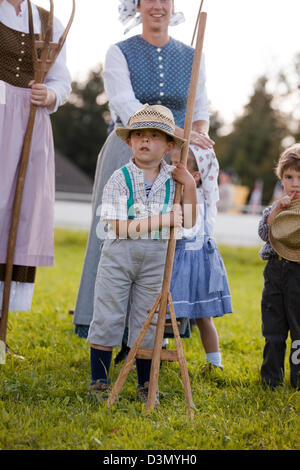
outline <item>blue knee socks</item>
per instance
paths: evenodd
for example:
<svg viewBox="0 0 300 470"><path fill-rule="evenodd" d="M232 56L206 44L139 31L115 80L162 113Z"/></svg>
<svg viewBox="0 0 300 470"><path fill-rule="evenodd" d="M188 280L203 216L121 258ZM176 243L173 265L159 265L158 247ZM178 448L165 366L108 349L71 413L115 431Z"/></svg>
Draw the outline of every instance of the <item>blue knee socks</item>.
<svg viewBox="0 0 300 470"><path fill-rule="evenodd" d="M144 386L145 382L149 382L150 378L150 373L152 360L142 359L136 359L136 365L138 381L138 385L140 386Z"/></svg>
<svg viewBox="0 0 300 470"><path fill-rule="evenodd" d="M103 382L109 382L108 378L112 357L112 351L105 351L96 349L91 347L91 372L92 382L96 382L97 379ZM136 365L138 380L138 384L142 386L150 380L151 360L141 359L136 359Z"/></svg>
<svg viewBox="0 0 300 470"><path fill-rule="evenodd" d="M96 380L100 380L100 381L108 383L109 382L108 378L112 357L112 351L99 350L91 347L91 351L90 355L91 361L91 372L92 382L96 382Z"/></svg>

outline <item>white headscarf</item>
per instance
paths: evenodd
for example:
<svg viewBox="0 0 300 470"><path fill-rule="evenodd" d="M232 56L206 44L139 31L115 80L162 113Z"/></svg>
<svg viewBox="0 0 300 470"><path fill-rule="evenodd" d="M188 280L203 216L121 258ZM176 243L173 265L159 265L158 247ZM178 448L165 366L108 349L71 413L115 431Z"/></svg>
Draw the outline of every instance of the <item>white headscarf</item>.
<svg viewBox="0 0 300 470"><path fill-rule="evenodd" d="M132 29L141 23L141 16L136 16L136 11L138 3L138 0L120 0L119 11L119 20L123 25L127 24L131 20L133 20L129 26L125 29L124 34L128 33ZM175 26L185 21L185 18L183 12L172 13L169 22L169 26Z"/></svg>

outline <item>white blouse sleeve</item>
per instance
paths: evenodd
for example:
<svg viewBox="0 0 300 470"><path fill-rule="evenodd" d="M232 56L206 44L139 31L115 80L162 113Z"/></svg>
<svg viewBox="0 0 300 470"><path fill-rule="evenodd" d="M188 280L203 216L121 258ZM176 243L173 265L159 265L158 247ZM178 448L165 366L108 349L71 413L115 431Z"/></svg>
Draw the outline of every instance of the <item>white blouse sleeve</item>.
<svg viewBox="0 0 300 470"><path fill-rule="evenodd" d="M56 111L59 106L68 98L71 90L71 77L66 64L66 44L64 46L49 72L48 76L46 77L45 84L55 92L56 96L56 104L55 109L51 111L51 113ZM28 8L27 2L22 2L20 6L21 8L21 13L17 16L12 5L7 2L0 2L0 21L10 28L20 32L29 33ZM41 31L41 21L37 6L32 4L33 23L34 31L38 35ZM54 17L53 22L53 41L57 43L64 30L64 28L58 19Z"/></svg>
<svg viewBox="0 0 300 470"><path fill-rule="evenodd" d="M203 120L209 122L209 104L207 95L206 84L206 78L205 59L204 54L202 54L198 83L194 111L193 122L200 120Z"/></svg>
<svg viewBox="0 0 300 470"><path fill-rule="evenodd" d="M132 86L130 78L130 74L125 56L117 45L111 45L107 52L103 74L105 91L108 98L110 109L114 122L118 116L124 125L127 125L130 118L142 105L140 101L136 99Z"/></svg>
<svg viewBox="0 0 300 470"><path fill-rule="evenodd" d="M66 63L66 43L65 43L55 62L51 68L46 78L45 83L48 87L54 91L56 95L56 104L54 110L51 111L51 113L55 112L58 108L61 105L65 102L69 95L71 91L71 77L68 69ZM64 30L64 28L60 22L54 17L53 28L53 41L57 43L59 39Z"/></svg>

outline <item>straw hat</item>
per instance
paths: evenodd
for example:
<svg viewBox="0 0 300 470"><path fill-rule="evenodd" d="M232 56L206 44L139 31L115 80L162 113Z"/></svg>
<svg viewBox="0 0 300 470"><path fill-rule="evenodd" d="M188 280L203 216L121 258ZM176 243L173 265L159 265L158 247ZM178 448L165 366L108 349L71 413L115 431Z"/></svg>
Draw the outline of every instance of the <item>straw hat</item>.
<svg viewBox="0 0 300 470"><path fill-rule="evenodd" d="M139 129L155 129L161 131L170 136L171 136L177 145L182 146L186 140L175 136L175 124L173 115L171 111L167 108L163 106L159 105L152 105L146 104L136 112L130 119L129 123L129 127L116 127L116 133L122 140L126 141L131 131Z"/></svg>
<svg viewBox="0 0 300 470"><path fill-rule="evenodd" d="M275 250L277 254L290 261L300 262L300 199L292 201L292 202L288 209L282 211L275 217L271 224L269 234L269 240L273 249Z"/></svg>

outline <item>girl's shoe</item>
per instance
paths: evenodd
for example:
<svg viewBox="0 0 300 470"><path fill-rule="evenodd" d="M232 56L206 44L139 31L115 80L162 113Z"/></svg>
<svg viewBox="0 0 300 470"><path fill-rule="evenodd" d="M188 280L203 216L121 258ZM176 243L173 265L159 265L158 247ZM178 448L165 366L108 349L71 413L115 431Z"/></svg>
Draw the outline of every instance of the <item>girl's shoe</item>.
<svg viewBox="0 0 300 470"><path fill-rule="evenodd" d="M25 357L21 355L16 354L14 351L12 351L10 347L6 344L5 343L6 354L12 354L14 358L20 359L21 360L25 360Z"/></svg>
<svg viewBox="0 0 300 470"><path fill-rule="evenodd" d="M203 377L207 375L212 372L212 370L220 369L222 372L224 368L223 365L218 365L220 366L215 365L210 362L206 362L201 368L200 371L200 373Z"/></svg>

